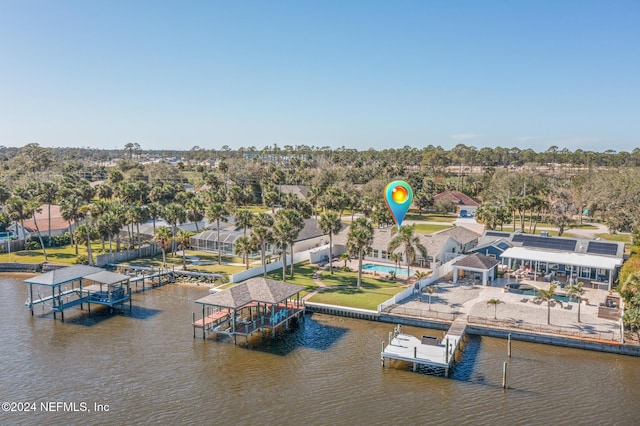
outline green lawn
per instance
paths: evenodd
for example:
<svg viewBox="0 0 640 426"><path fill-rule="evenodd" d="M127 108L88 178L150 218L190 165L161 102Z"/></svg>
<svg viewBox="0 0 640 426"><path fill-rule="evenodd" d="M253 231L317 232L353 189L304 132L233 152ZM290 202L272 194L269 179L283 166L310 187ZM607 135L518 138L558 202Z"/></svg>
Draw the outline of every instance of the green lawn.
<svg viewBox="0 0 640 426"><path fill-rule="evenodd" d="M0 254L0 262L40 263L44 262L44 257L42 249L36 250L25 250L16 252ZM75 248L72 244L68 246L60 247L51 247L46 249L48 257L48 262L71 265L71 264L75 264L76 259ZM100 253L101 247L101 243L92 243L92 253L95 260L95 256ZM78 255L87 255L87 247L79 244L78 249Z"/></svg>
<svg viewBox="0 0 640 426"><path fill-rule="evenodd" d="M601 234L597 234L597 238L598 237L604 240L619 242L623 242L627 244L631 243L631 238L630 234L614 234L605 233Z"/></svg>
<svg viewBox="0 0 640 426"><path fill-rule="evenodd" d="M310 302L322 303L363 309L376 310L378 305L387 300L404 289L397 284L363 277L363 282L360 292L354 288L336 287L322 291L310 298Z"/></svg>
<svg viewBox="0 0 640 426"><path fill-rule="evenodd" d="M378 305L404 289L400 283L394 283L366 276L362 277L362 286L359 292L349 287L357 287L357 272L344 272L334 268L334 276L327 270L322 271L319 277L322 283L329 288L312 297L309 301L363 309L377 309ZM300 293L304 296L318 288L312 277L317 270L316 266L307 263L294 265L294 278L288 277L286 282L299 285L306 289ZM269 278L282 281L282 272L280 268L279 270L268 273Z"/></svg>
<svg viewBox="0 0 640 426"><path fill-rule="evenodd" d="M431 234L438 231L451 228L452 227L447 225L429 224L416 224L414 229L416 233L427 234Z"/></svg>
<svg viewBox="0 0 640 426"><path fill-rule="evenodd" d="M419 221L448 222L452 223L457 219L456 215L439 214L431 213L424 213L421 215L417 213L413 210L407 213L405 220Z"/></svg>

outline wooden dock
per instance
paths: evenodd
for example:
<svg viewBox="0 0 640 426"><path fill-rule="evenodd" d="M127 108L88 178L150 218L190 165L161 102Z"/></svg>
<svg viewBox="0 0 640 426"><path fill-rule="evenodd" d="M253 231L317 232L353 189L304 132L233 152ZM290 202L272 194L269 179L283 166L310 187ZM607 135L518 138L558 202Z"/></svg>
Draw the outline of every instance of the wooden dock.
<svg viewBox="0 0 640 426"><path fill-rule="evenodd" d="M383 367L386 359L393 359L408 362L413 365L413 371L417 370L418 366L423 366L435 372L444 373L444 377L448 377L450 368L454 362L456 352L460 350L460 346L466 331L467 324L465 319L456 319L441 342L429 336L424 336L420 339L414 336L402 333L401 326L397 326L393 333L390 333L388 344L386 348L383 341L381 357Z"/></svg>

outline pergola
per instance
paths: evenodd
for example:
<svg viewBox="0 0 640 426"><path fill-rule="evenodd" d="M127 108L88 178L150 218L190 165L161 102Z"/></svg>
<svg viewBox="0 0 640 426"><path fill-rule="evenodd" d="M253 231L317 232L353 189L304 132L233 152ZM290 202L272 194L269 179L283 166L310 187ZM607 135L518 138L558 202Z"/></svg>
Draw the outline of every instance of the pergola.
<svg viewBox="0 0 640 426"><path fill-rule="evenodd" d="M34 315L34 305L43 304L50 304L55 320L57 312L61 312L61 318L64 322L64 311L79 304L81 309L86 302L90 312L90 304L106 305L111 308L128 300L131 308L130 276L110 272L98 267L83 265L76 265L58 269L24 280L25 284L29 285L29 298L24 304L31 309L31 315ZM37 293L38 299L34 298L34 286L51 288L51 295L44 296L39 292ZM86 282L93 283L87 286Z"/></svg>
<svg viewBox="0 0 640 426"><path fill-rule="evenodd" d="M495 272L496 266L500 263L494 258L492 258L479 253L474 253L459 260L452 265L453 269L453 282L456 283L458 279L458 272L459 270L472 272L482 274L481 284L486 286L489 282L495 280Z"/></svg>
<svg viewBox="0 0 640 426"><path fill-rule="evenodd" d="M235 342L237 335L244 335L248 341L248 336L255 332L268 329L274 334L277 327L284 324L287 328L290 319L301 316L305 309L300 299L300 292L304 289L299 286L261 277L257 277L236 285L228 289L213 293L197 300L196 303L202 304L202 319L196 320L193 313L194 338L196 333L196 328L203 328L203 340L207 332L212 333L233 336Z"/></svg>

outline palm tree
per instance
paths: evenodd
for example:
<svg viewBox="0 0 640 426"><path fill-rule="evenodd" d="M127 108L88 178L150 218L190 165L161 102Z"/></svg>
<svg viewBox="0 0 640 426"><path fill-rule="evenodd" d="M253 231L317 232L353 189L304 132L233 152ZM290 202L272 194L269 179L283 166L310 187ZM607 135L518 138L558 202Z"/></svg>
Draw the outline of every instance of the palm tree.
<svg viewBox="0 0 640 426"><path fill-rule="evenodd" d="M408 226L404 225L399 228L393 226L391 233L395 235L389 243L387 248L388 252L392 252L400 247L404 253L407 264L407 280L409 280L410 274L410 265L415 262L416 256L416 251L418 251L425 260L427 257L427 249L421 244L418 236L414 235L414 225Z"/></svg>
<svg viewBox="0 0 640 426"><path fill-rule="evenodd" d="M48 259L47 256L46 248L44 243L42 237L37 221L37 214L42 211L41 207L41 202L36 198L26 201L25 208L29 212L29 217L33 217L34 224L43 252L44 259L45 263Z"/></svg>
<svg viewBox="0 0 640 426"><path fill-rule="evenodd" d="M336 213L332 212L328 212L321 215L318 223L319 227L324 234L328 234L329 238L329 260L330 272L333 276L333 268L332 264L333 258L333 253L332 236L340 231L342 225L340 219Z"/></svg>
<svg viewBox="0 0 640 426"><path fill-rule="evenodd" d="M554 302L559 303L562 307L562 302L554 298L555 294L555 290L558 286L556 284L552 284L548 290L538 289L537 296L533 299L536 301L547 302L548 314L547 322L550 326L550 311L551 303Z"/></svg>
<svg viewBox="0 0 640 426"><path fill-rule="evenodd" d="M47 204L48 214L48 231L49 245L51 241L51 204L53 204L57 198L58 192L58 187L56 183L49 181L45 181L47 182L43 182L39 185L38 192L39 197L42 202Z"/></svg>
<svg viewBox="0 0 640 426"><path fill-rule="evenodd" d="M275 243L280 246L282 254L281 257L282 265L283 281L286 281L286 250L288 245L291 241L291 237L293 232L293 227L291 223L285 218L279 218L275 223L273 227L273 238ZM281 211L277 212L280 213Z"/></svg>
<svg viewBox="0 0 640 426"><path fill-rule="evenodd" d="M271 228L265 226L259 225L255 226L255 224L252 228L250 236L251 243L257 247L259 247L261 251L261 262L263 269L263 275L266 279L266 247L267 243L271 242L272 238L272 233Z"/></svg>
<svg viewBox="0 0 640 426"><path fill-rule="evenodd" d="M162 216L167 222L171 224L172 240L175 238L178 223L184 223L186 220L186 213L183 207L177 203L169 203L163 208ZM172 244L172 251L175 256L175 244Z"/></svg>
<svg viewBox="0 0 640 426"><path fill-rule="evenodd" d="M389 254L389 259L393 261L394 261L395 267L394 275L395 273L397 276L397 270L402 260L402 253L398 252L393 252Z"/></svg>
<svg viewBox="0 0 640 426"><path fill-rule="evenodd" d="M568 285L565 289L567 296L569 300L576 299L578 304L578 322L581 322L580 315L582 296L586 290L582 288L584 283L580 282L578 284L572 285Z"/></svg>
<svg viewBox="0 0 640 426"><path fill-rule="evenodd" d="M185 205L186 213L186 219L189 221L194 223L196 228L196 232L199 232L198 223L200 221L204 218L204 211L205 209L204 204L199 197L193 197L187 201Z"/></svg>
<svg viewBox="0 0 640 426"><path fill-rule="evenodd" d="M288 243L290 247L291 251L291 272L290 274L292 278L294 274L294 244L300 233L304 227L305 223L302 214L296 210L290 209L285 209L279 211L276 215L276 220L282 220L286 221L289 225L290 229Z"/></svg>
<svg viewBox="0 0 640 426"><path fill-rule="evenodd" d="M234 253L239 256L241 256L246 263L246 269L249 269L249 256L254 248L250 238L246 236L242 236L237 239L234 244Z"/></svg>
<svg viewBox="0 0 640 426"><path fill-rule="evenodd" d="M373 241L373 228L371 222L365 218L357 218L351 225L348 235L347 244L350 248L352 252L357 253L358 259L358 267L357 290L360 290L362 278L362 264L365 253L368 251Z"/></svg>
<svg viewBox="0 0 640 426"><path fill-rule="evenodd" d="M250 210L246 209L238 209L234 218L236 226L239 226L243 228L243 236L247 236L247 228L251 225L254 215Z"/></svg>
<svg viewBox="0 0 640 426"><path fill-rule="evenodd" d="M154 238L157 244L160 248L162 252L163 260L163 267L165 268L167 267L166 258L166 251L171 245L172 239L172 233L170 229L166 226L162 226L157 228L155 232Z"/></svg>
<svg viewBox="0 0 640 426"><path fill-rule="evenodd" d="M216 221L217 237L218 259L218 263L221 264L221 253L220 230L220 221L227 222L228 212L223 203L215 203L210 205L206 212L206 216L208 220L212 222Z"/></svg>
<svg viewBox="0 0 640 426"><path fill-rule="evenodd" d="M176 240L178 247L182 252L183 270L187 270L186 263L186 250L190 244L190 238L193 234L192 232L180 229L176 235Z"/></svg>
<svg viewBox="0 0 640 426"><path fill-rule="evenodd" d="M79 210L80 218L85 220L83 225L86 235L88 258L88 264L93 267L92 249L91 245L91 241L92 233L94 232L92 220L92 204L87 204L80 207Z"/></svg>
<svg viewBox="0 0 640 426"><path fill-rule="evenodd" d="M437 291L437 287L434 285L429 285L424 288L424 291L427 292L429 298L428 301L428 308L429 312L431 310L430 305L431 307L431 300L433 293L435 293Z"/></svg>
<svg viewBox="0 0 640 426"><path fill-rule="evenodd" d="M497 306L502 303L505 303L501 300L496 298L492 298L486 302L489 305L493 305L494 307L494 319L497 319Z"/></svg>
<svg viewBox="0 0 640 426"><path fill-rule="evenodd" d="M348 267L347 266L347 261L348 263L351 259L350 253L346 252L344 253L343 253L339 256L340 260L344 261L344 268Z"/></svg>

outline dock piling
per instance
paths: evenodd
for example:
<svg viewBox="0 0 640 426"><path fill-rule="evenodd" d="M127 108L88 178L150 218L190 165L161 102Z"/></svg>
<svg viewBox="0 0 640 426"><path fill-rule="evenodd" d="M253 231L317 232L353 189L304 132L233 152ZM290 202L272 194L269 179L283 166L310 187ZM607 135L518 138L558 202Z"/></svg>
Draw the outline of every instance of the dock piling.
<svg viewBox="0 0 640 426"><path fill-rule="evenodd" d="M509 333L508 336L508 358L511 358L512 350L512 342L511 333Z"/></svg>
<svg viewBox="0 0 640 426"><path fill-rule="evenodd" d="M504 362L503 365L502 384L502 388L505 389L506 389L507 383L507 362Z"/></svg>

